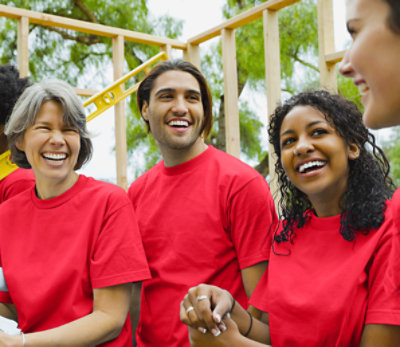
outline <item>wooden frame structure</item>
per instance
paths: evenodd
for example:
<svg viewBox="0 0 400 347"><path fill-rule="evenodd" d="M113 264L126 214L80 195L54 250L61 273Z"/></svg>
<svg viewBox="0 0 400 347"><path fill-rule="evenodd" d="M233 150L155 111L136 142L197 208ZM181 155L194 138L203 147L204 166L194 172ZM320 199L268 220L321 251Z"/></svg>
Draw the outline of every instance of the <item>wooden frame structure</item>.
<svg viewBox="0 0 400 347"><path fill-rule="evenodd" d="M107 26L17 8L4 5L0 5L0 16L11 18L18 21L18 67L22 76L28 76L28 36L30 23L67 29L90 34L112 38L114 80L118 79L123 75L124 55L124 42L129 41L156 46L169 55L172 49L177 49L183 51L183 58L191 62L200 68L200 44L220 35L222 42L224 84L226 148L227 152L237 157L240 157L240 142L236 54L235 37L235 29L261 18L263 19L266 80L266 92L268 104L268 116L272 113L281 96L279 29L278 11L302 0L269 0L189 39L185 42ZM318 28L320 83L323 88L333 91L337 91L337 80L336 63L342 59L344 52L335 52L333 18L333 0L317 0L318 10ZM117 184L127 190L127 162L125 105L123 101L115 106L115 126L116 148ZM94 95L95 91L76 88L78 94L86 96ZM269 162L270 168L274 167L274 156L270 155ZM272 192L276 184L272 182ZM268 153L273 153L271 146ZM274 175L270 175L273 182Z"/></svg>

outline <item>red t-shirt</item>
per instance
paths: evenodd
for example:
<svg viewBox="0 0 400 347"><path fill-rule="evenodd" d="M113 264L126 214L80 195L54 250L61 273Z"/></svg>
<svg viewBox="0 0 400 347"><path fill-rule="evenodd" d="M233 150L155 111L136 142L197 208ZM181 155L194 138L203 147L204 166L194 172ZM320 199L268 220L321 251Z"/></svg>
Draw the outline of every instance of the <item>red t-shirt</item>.
<svg viewBox="0 0 400 347"><path fill-rule="evenodd" d="M143 283L139 325L137 331L137 346L189 346L187 327L179 321L180 302L190 287L203 283L213 284L229 290L242 305L247 306L247 297L242 283L241 270L268 259L270 244L269 228L277 221L274 204L268 185L262 176L253 169L230 155L209 146L207 150L192 160L176 166L168 168L161 162L135 181L129 189L129 196L132 201L139 223L139 227L152 275L152 279Z"/></svg>
<svg viewBox="0 0 400 347"><path fill-rule="evenodd" d="M388 280L386 284L389 292L396 290L400 291L400 187L395 192L388 206L388 212L391 214L394 221L395 231L395 236L393 240L393 246L390 256L389 254L390 261L390 265L388 268Z"/></svg>
<svg viewBox="0 0 400 347"><path fill-rule="evenodd" d="M0 181L0 204L23 191L28 189L35 185L35 177L32 170L22 169L23 168L18 168L12 172Z"/></svg>
<svg viewBox="0 0 400 347"><path fill-rule="evenodd" d="M26 333L41 331L57 327L92 313L93 307L93 289L149 279L149 271L131 204L125 192L117 186L80 175L76 184L66 192L57 197L45 200L41 200L36 197L34 188L28 190L1 205L0 212L0 261L9 292L0 292L0 302L13 302L17 309L19 327ZM128 318L118 338L103 345L108 346L132 346L132 334Z"/></svg>
<svg viewBox="0 0 400 347"><path fill-rule="evenodd" d="M250 300L251 304L269 314L271 340L273 347L292 346L359 346L364 324L387 324L400 325L400 292L391 291L390 293L385 289L386 271L394 235L393 222L390 216L386 216L385 221L378 230L371 230L368 235L357 234L356 241L348 242L339 234L340 216L319 218L310 212L311 219L300 229L296 229L294 242L274 243L275 254L271 252L268 271L264 274Z"/></svg>

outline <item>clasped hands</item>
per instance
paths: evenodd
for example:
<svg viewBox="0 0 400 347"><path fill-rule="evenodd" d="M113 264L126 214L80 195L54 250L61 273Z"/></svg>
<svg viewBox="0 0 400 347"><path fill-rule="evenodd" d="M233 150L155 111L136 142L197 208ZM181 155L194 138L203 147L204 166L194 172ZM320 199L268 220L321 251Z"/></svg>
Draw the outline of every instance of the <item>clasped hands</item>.
<svg viewBox="0 0 400 347"><path fill-rule="evenodd" d="M195 287L190 288L181 303L180 312L180 320L189 327L189 335L192 346L228 346L231 341L235 339L235 335L240 333L236 323L229 317L235 305L235 300L229 292L212 285L201 284Z"/></svg>

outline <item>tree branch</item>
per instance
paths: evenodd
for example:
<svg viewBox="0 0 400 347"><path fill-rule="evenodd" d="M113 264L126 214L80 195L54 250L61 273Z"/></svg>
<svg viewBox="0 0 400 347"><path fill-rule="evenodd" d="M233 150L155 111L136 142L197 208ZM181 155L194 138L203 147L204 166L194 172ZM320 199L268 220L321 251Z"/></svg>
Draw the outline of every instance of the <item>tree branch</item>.
<svg viewBox="0 0 400 347"><path fill-rule="evenodd" d="M96 44L101 42L97 36L93 35L88 36L86 35L79 35L75 36L70 34L66 31L65 30L53 27L46 27L47 30L55 32L59 34L65 39L74 41L88 45L91 45Z"/></svg>
<svg viewBox="0 0 400 347"><path fill-rule="evenodd" d="M320 72L319 71L318 67L315 66L310 63L307 62L303 60L298 56L297 52L293 53L295 54L289 53L289 56L293 58L296 61L307 67L308 67L316 71L316 72Z"/></svg>
<svg viewBox="0 0 400 347"><path fill-rule="evenodd" d="M99 23L93 11L90 10L82 1L83 0L72 0L75 5L76 6L86 15L90 22L97 23Z"/></svg>

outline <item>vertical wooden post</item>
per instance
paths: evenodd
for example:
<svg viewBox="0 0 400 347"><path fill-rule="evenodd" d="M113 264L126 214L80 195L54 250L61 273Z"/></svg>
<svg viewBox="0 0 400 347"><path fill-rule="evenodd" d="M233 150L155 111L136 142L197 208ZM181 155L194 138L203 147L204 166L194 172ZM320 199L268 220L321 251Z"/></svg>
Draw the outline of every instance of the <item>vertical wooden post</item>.
<svg viewBox="0 0 400 347"><path fill-rule="evenodd" d="M29 17L22 17L18 19L17 49L17 60L19 72L21 77L27 77L29 72L29 52L28 47L29 25Z"/></svg>
<svg viewBox="0 0 400 347"><path fill-rule="evenodd" d="M200 50L199 45L188 44L187 47L187 49L183 51L183 59L190 62L194 65L200 70Z"/></svg>
<svg viewBox="0 0 400 347"><path fill-rule="evenodd" d="M335 52L334 31L334 24L333 5L332 0L318 0L317 4L318 6L318 29L319 51L320 84L322 88L326 89L332 92L337 92L337 75L336 64L327 64L325 58L326 54L330 54Z"/></svg>
<svg viewBox="0 0 400 347"><path fill-rule="evenodd" d="M127 191L127 155L126 132L125 100L123 100L114 106L115 116L115 127L116 149L116 158L117 184ZM124 58L124 37L120 35L113 38L113 59L114 81L123 76Z"/></svg>
<svg viewBox="0 0 400 347"><path fill-rule="evenodd" d="M172 53L172 49L170 44L167 44L165 45L160 49L165 52L166 52L166 53L168 57L168 59L171 59Z"/></svg>
<svg viewBox="0 0 400 347"><path fill-rule="evenodd" d="M266 74L266 82L268 110L268 124L271 115L280 101L281 97L280 57L279 29L278 11L264 10L263 15L264 41L265 66ZM275 169L275 163L277 158L274 152L273 146L269 143L269 161L270 183L270 188L274 198L277 202L279 189Z"/></svg>
<svg viewBox="0 0 400 347"><path fill-rule="evenodd" d="M222 29L222 47L223 61L224 83L224 99L225 121L226 147L226 152L240 159L240 130L239 121L238 98L237 64L236 61L236 52L235 33L233 29Z"/></svg>

